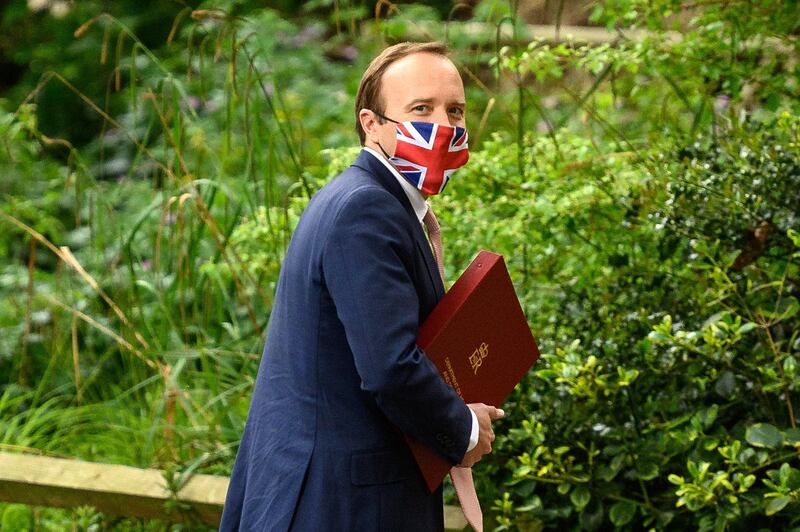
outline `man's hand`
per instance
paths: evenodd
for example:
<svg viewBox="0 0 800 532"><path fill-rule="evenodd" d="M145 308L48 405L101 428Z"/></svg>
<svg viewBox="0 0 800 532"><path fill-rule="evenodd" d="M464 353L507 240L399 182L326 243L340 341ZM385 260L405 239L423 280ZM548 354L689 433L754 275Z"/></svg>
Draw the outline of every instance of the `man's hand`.
<svg viewBox="0 0 800 532"><path fill-rule="evenodd" d="M471 467L481 459L483 455L492 451L491 445L495 438L491 425L492 421L502 418L505 414L502 410L495 407L481 403L473 403L467 405L476 415L479 426L479 437L477 445L470 451L466 453L462 461L458 466L465 467Z"/></svg>

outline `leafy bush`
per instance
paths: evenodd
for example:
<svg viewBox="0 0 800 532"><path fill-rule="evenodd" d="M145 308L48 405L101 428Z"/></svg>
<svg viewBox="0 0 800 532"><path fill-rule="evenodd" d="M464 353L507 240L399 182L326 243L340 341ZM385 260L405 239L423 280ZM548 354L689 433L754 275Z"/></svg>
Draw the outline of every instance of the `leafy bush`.
<svg viewBox="0 0 800 532"><path fill-rule="evenodd" d="M248 1L224 0L191 8L165 7L139 14L127 1L100 15L98 2L79 3L62 21L28 12L15 1L2 28L16 22L26 35L53 35L47 47L20 46L18 60L35 65L6 96L0 116L0 253L0 380L0 446L166 469L172 479L181 471L229 474L246 415L278 272L291 232L310 196L354 159L351 100L366 62L383 43L431 22L431 37L449 38L468 86L472 158L443 195L432 200L444 229L447 280L452 283L481 247L503 253L544 355L507 403L494 451L475 471L484 507L498 529L789 529L800 527L800 446L798 430L798 285L800 177L796 2L697 4L687 11L671 0L614 0L593 5L592 21L621 31L613 43L500 42L501 29L524 30L513 3L485 0L470 13L490 30L478 38L457 24L443 24L446 6L396 5L380 23L363 3L275 3L282 11L263 9ZM162 524L115 521L85 508L34 512L34 527L164 528ZM1 508L5 520L26 528L31 514L11 504Z"/></svg>
<svg viewBox="0 0 800 532"><path fill-rule="evenodd" d="M646 167L610 153L581 166L580 155L585 141L579 137L558 137L565 163L557 157L550 138L532 140L525 156L536 154L542 173L520 181L515 174L515 147L499 139L477 154L471 169L446 198L446 239L458 242L457 259L464 267L478 245L504 253L544 355L533 372L514 394L488 466L478 469L481 493L492 493L500 528L578 527L590 529L637 526L707 530L760 525L786 529L798 526L800 430L797 426L798 288L799 224L796 208L800 184L797 118L786 115L769 123L744 123L711 137L700 136L689 146L653 148L652 156L664 159L660 175L649 175ZM493 188L484 176L495 176L503 199L482 196L479 191Z"/></svg>

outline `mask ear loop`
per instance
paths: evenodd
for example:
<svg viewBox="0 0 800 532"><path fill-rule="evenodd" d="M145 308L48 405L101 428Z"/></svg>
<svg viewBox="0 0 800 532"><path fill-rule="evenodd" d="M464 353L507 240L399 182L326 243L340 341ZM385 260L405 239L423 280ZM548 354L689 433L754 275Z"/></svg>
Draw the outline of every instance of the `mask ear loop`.
<svg viewBox="0 0 800 532"><path fill-rule="evenodd" d="M391 163L392 156L389 155L379 142L376 142L376 143L379 147L383 153L387 160L389 160Z"/></svg>
<svg viewBox="0 0 800 532"><path fill-rule="evenodd" d="M372 110L373 113L380 118L396 124L397 124L401 123L388 117L376 111ZM390 161L391 157L382 146L379 142L376 141L376 143L379 147L383 153L385 157Z"/></svg>
<svg viewBox="0 0 800 532"><path fill-rule="evenodd" d="M388 117L384 115L383 114L373 110L372 112L377 116L383 119L391 122L397 124L401 123Z"/></svg>

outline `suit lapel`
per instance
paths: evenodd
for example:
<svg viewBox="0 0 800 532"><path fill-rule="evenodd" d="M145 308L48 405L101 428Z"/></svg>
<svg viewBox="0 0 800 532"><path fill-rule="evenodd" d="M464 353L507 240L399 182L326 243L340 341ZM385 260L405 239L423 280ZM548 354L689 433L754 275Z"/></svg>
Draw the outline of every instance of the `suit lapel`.
<svg viewBox="0 0 800 532"><path fill-rule="evenodd" d="M371 176L383 187L399 200L412 222L413 232L418 249L424 258L429 280L435 292L437 301L444 296L445 290L428 240L413 208L406 194L394 175L374 156L366 150L362 150L353 165L365 170Z"/></svg>

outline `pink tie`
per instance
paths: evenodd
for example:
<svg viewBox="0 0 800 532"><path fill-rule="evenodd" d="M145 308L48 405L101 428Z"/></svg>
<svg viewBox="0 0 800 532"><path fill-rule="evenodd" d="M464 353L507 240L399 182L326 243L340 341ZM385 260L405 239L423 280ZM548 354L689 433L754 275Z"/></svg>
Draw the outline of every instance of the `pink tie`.
<svg viewBox="0 0 800 532"><path fill-rule="evenodd" d="M445 283L444 274L444 265L443 250L440 227L431 207L429 206L427 211L423 218L423 222L427 230L429 239L432 247L433 253L443 284Z"/></svg>
<svg viewBox="0 0 800 532"><path fill-rule="evenodd" d="M483 532L483 518L472 476L472 469L467 467L453 467L450 472L452 482L463 512L467 521L476 532ZM443 284L445 283L443 249L440 226L430 206L423 218L423 222L427 230L433 253Z"/></svg>

